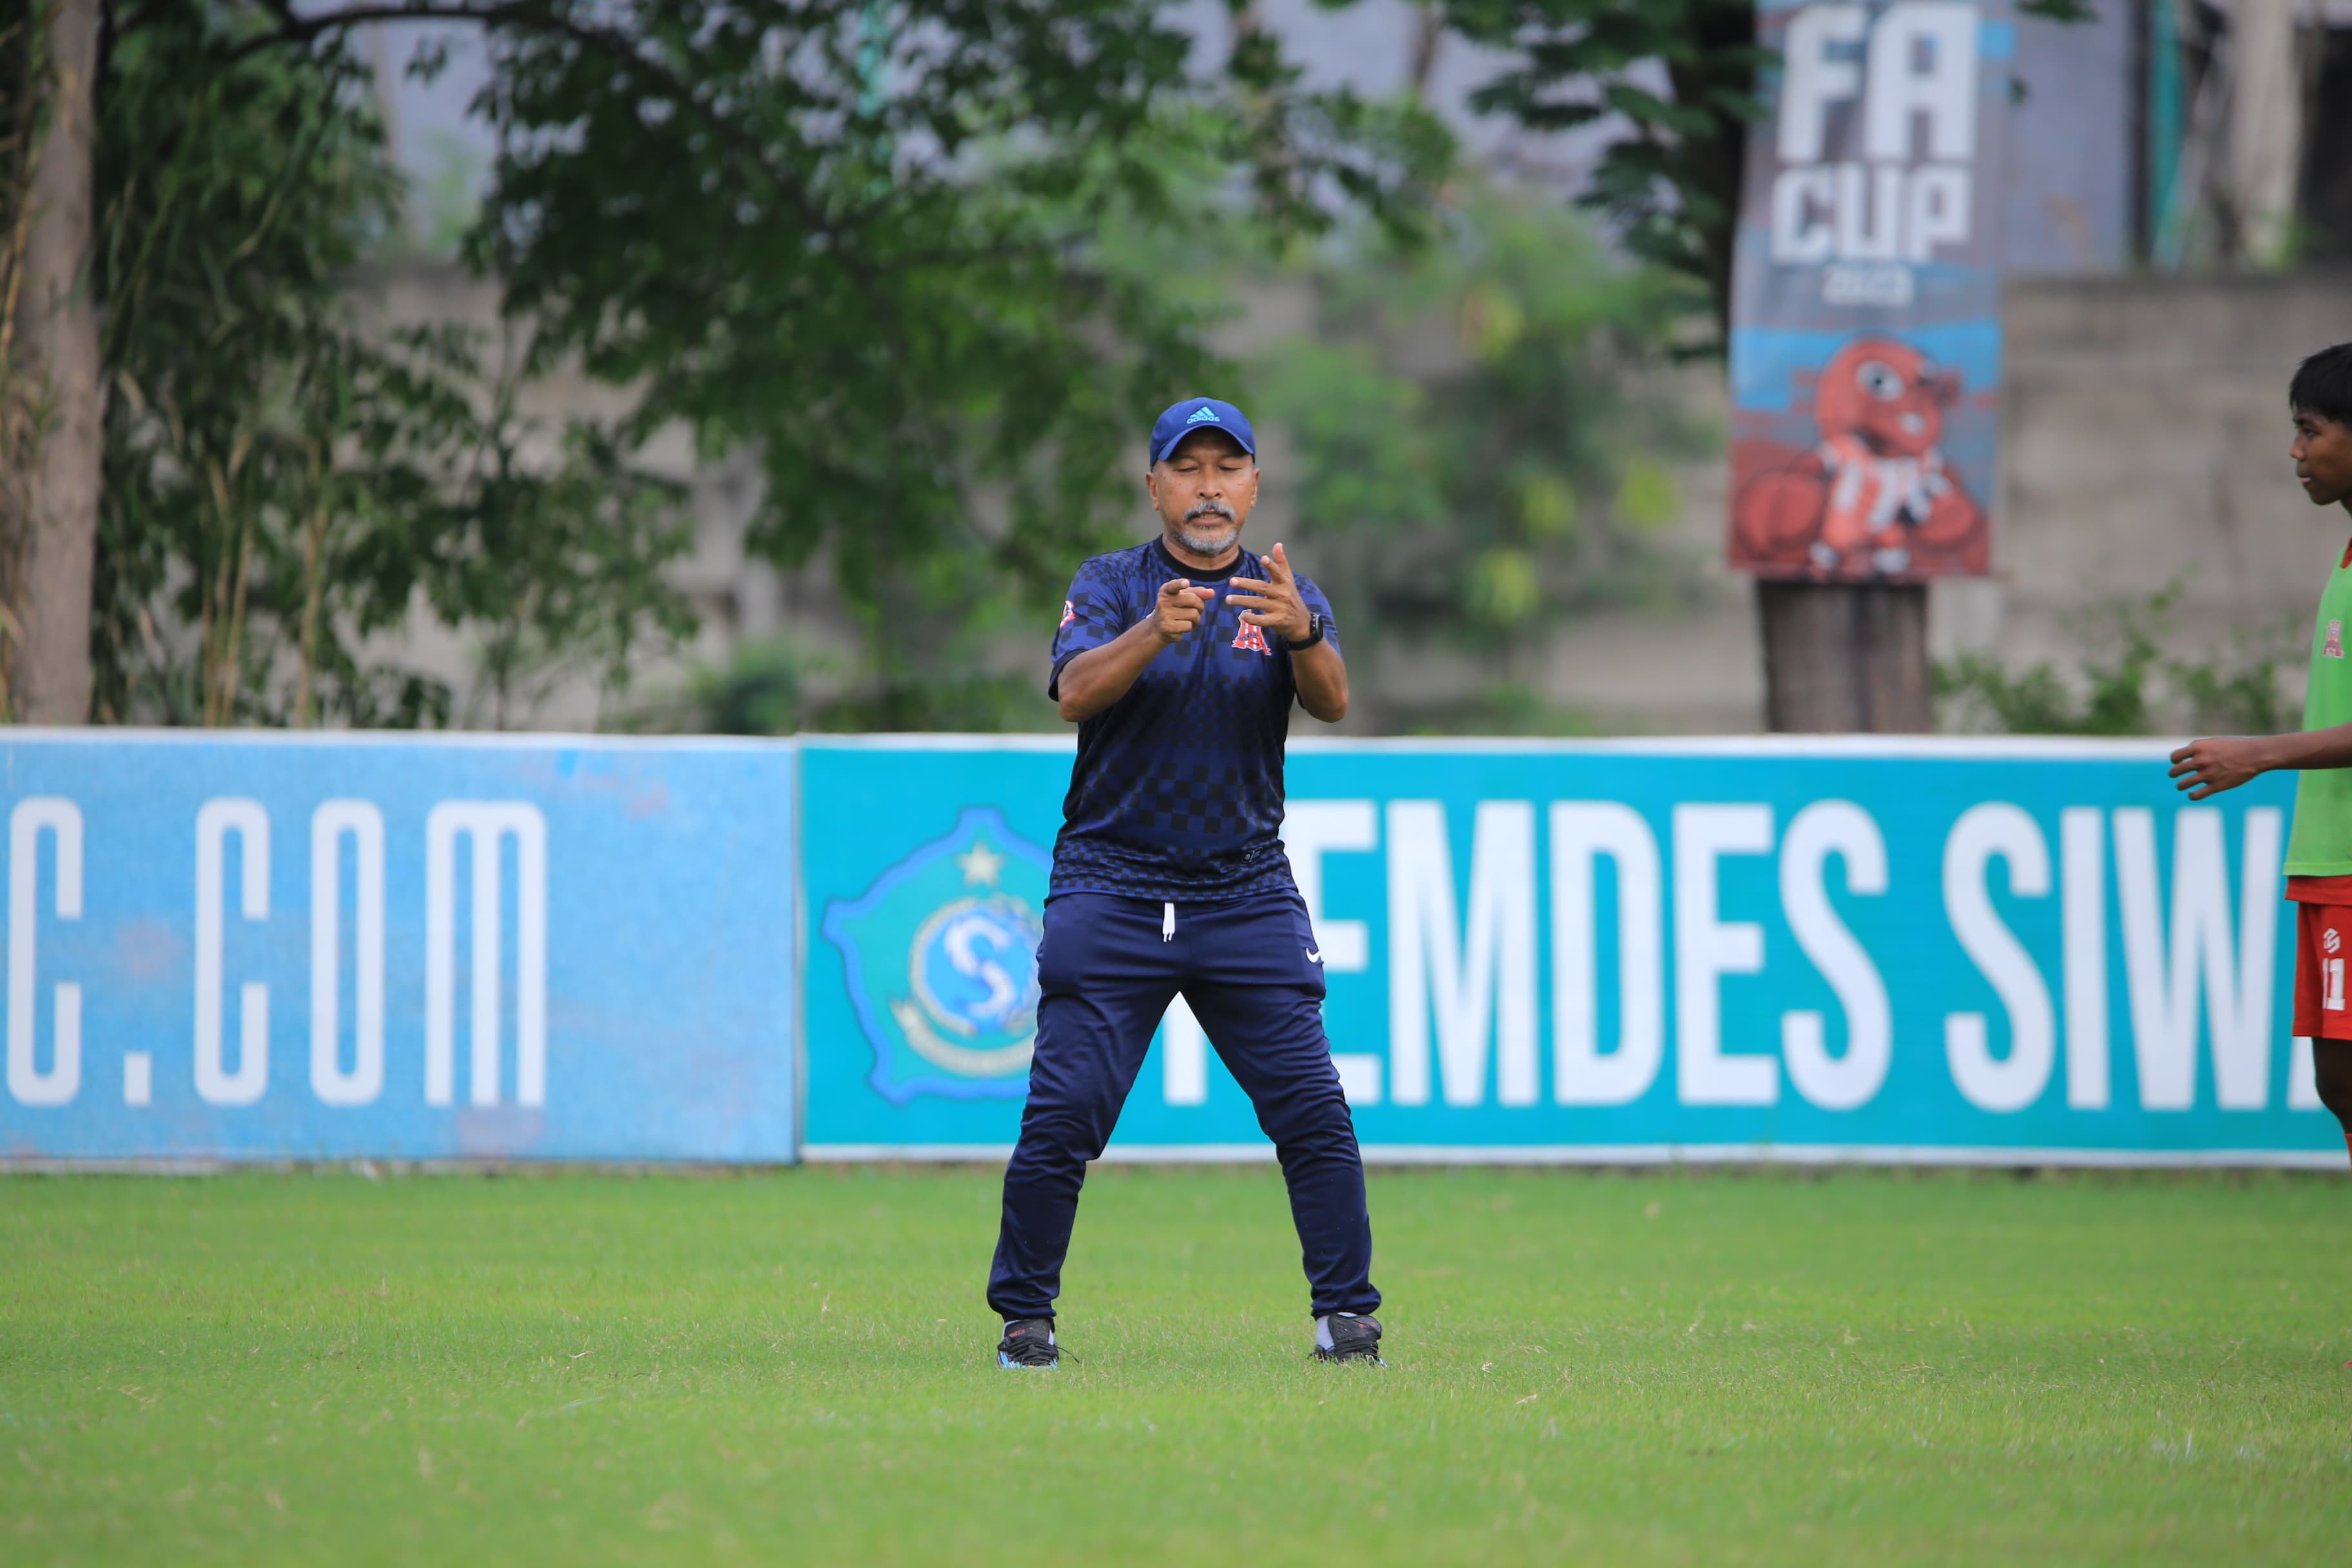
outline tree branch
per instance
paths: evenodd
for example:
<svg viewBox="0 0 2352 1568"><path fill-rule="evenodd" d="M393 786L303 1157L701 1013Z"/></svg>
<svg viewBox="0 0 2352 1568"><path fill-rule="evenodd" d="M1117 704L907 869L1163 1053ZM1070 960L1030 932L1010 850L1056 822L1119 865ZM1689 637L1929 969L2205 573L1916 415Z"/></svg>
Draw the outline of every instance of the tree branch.
<svg viewBox="0 0 2352 1568"><path fill-rule="evenodd" d="M557 35L611 57L648 79L712 132L734 154L753 165L796 210L805 226L839 244L844 233L803 182L772 160L759 140L707 101L692 85L665 66L642 55L625 33L582 23L532 0L512 0L488 5L467 4L466 0L419 0L350 6L341 10L303 16L293 12L289 0L261 0L281 21L277 28L245 40L227 54L230 64L270 47L306 45L329 33L371 23L402 21L468 21L488 30L505 27ZM844 254L843 264L856 268Z"/></svg>

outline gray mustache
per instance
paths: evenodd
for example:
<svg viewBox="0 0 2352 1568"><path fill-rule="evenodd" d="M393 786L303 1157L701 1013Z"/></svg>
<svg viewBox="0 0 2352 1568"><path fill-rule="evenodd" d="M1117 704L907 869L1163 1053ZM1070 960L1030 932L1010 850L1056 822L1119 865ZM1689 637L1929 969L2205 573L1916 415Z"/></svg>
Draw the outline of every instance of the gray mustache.
<svg viewBox="0 0 2352 1568"><path fill-rule="evenodd" d="M1230 506L1218 500L1202 500L1188 511L1184 521L1190 521L1202 516L1211 515L1218 516L1229 522L1235 521L1235 515Z"/></svg>

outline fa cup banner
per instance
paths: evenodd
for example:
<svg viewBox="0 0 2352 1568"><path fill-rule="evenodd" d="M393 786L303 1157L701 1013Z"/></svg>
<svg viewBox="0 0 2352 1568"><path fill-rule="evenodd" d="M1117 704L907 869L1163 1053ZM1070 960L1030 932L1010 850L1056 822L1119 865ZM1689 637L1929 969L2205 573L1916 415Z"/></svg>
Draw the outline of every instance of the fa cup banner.
<svg viewBox="0 0 2352 1568"><path fill-rule="evenodd" d="M2228 1163L2341 1165L2342 1144L2315 1093L2308 1045L2290 1039L2293 919L2279 868L2292 784L2268 777L2205 805L2186 805L2167 779L2163 743L1890 741L1756 742L1313 742L1293 745L1284 837L1328 982L1327 1032L1369 1158L1396 1161L1760 1159L2106 1163ZM802 743L807 959L804 1153L811 1158L1000 1158L1016 1137L1039 1002L1034 959L1071 754L1067 741L884 739ZM1250 1105L1181 998L1169 1009L1125 1110L1112 1153L1150 1158L1267 1158Z"/></svg>
<svg viewBox="0 0 2352 1568"><path fill-rule="evenodd" d="M1828 580L1901 580L1988 572L2000 351L1997 218L2014 25L2000 0L1907 0L1790 4L1759 0L1759 42L1779 57L1761 82L1769 114L1749 128L1737 240L1728 362L1734 408L1730 563L1761 576Z"/></svg>
<svg viewBox="0 0 2352 1568"><path fill-rule="evenodd" d="M789 744L541 740L16 732L0 741L0 811L6 814L6 1093L0 1096L0 1155L10 1159L210 1160L345 1157L791 1160L794 1021L793 751Z"/></svg>

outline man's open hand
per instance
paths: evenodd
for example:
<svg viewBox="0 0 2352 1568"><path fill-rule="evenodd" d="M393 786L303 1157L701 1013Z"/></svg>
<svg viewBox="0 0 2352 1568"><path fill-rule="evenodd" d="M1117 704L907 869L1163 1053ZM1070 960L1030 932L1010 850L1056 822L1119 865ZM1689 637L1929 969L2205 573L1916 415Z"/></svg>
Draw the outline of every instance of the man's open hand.
<svg viewBox="0 0 2352 1568"><path fill-rule="evenodd" d="M1232 595L1232 602L1244 607L1239 619L1274 632L1291 643L1307 639L1313 631L1313 615L1306 607L1282 544L1276 543L1265 560L1272 576L1270 581L1234 577L1229 586L1242 591Z"/></svg>
<svg viewBox="0 0 2352 1568"><path fill-rule="evenodd" d="M2267 769L2260 756L2265 737L2221 737L2198 740L2172 752L2170 775L2176 782L2176 789L2188 792L2190 800L2200 800L2245 784Z"/></svg>
<svg viewBox="0 0 2352 1568"><path fill-rule="evenodd" d="M1180 640L1199 625L1205 607L1213 596L1214 590L1207 587L1195 587L1185 578L1169 580L1160 589L1150 623L1155 633L1164 643L1172 644Z"/></svg>

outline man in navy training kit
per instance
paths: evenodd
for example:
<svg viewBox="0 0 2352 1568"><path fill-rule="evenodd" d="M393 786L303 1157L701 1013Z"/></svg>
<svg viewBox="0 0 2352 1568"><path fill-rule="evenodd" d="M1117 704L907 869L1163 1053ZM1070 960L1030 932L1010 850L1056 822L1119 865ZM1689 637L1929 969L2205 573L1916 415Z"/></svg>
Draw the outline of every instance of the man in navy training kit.
<svg viewBox="0 0 2352 1568"><path fill-rule="evenodd" d="M1326 600L1311 581L1294 575L1279 542L1264 557L1238 548L1260 481L1251 425L1230 403L1192 397L1161 414L1151 435L1146 488L1163 526L1159 539L1085 562L1075 577L1055 639L1048 693L1080 731L1037 955L1041 1001L1022 1133L1004 1176L1002 1225L987 1298L1005 1323L999 1365L1049 1368L1058 1363L1054 1307L1087 1163L1101 1154L1165 1010L1180 990L1277 1149L1310 1285L1318 1358L1379 1361L1378 1293L1369 1280L1371 1242L1360 1151L1323 1028L1321 956L1282 845L1284 750L1292 700L1325 723L1345 716L1348 679Z"/></svg>

